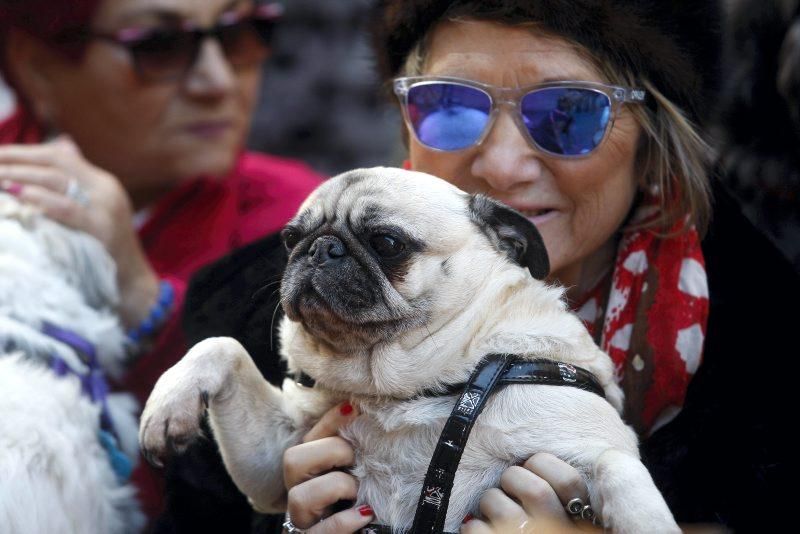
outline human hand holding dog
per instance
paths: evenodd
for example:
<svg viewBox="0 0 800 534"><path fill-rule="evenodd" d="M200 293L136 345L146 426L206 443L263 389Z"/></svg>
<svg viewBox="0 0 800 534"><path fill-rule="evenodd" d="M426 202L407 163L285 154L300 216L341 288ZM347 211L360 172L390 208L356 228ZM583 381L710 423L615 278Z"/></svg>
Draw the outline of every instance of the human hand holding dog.
<svg viewBox="0 0 800 534"><path fill-rule="evenodd" d="M338 501L356 499L358 483L354 477L337 469L354 464L354 451L348 442L338 436L338 430L358 416L357 410L347 403L331 409L305 436L302 443L286 450L284 457L284 479L288 492L288 511L296 527L309 529L315 534L342 532L353 532L367 525L373 518L372 513L365 516L360 513L361 508L352 508L330 515L332 506ZM530 458L521 466L513 466L506 470L500 480L501 489L496 488L486 492L480 502L481 519L467 518L460 532L467 534L532 530L548 532L591 532L600 530L586 521L573 522L567 514L563 504L577 497L588 503L588 489L579 472L567 463L548 453L538 453Z"/></svg>
<svg viewBox="0 0 800 534"><path fill-rule="evenodd" d="M481 519L469 517L460 531L465 534L479 534L497 532L600 532L599 528L586 521L572 521L565 511L565 504L575 498L579 498L585 503L589 502L588 488L580 473L573 467L550 453L537 453L529 458L522 466L511 466L501 475L500 488L489 489L480 500Z"/></svg>
<svg viewBox="0 0 800 534"><path fill-rule="evenodd" d="M38 208L47 216L65 225L85 232L97 238L106 248L117 264L117 275L121 296L120 315L127 328L138 325L147 315L158 297L158 278L145 256L132 222L133 210L129 196L120 183L114 176L91 164L69 138L62 136L51 142L34 145L0 145L0 189L15 195L22 201Z"/></svg>
<svg viewBox="0 0 800 534"><path fill-rule="evenodd" d="M338 436L338 430L358 416L358 412L349 402L332 407L304 437L302 443L286 450L283 463L285 484L288 491L288 511L296 527L305 529L314 534L354 532L370 523L374 517L371 509L367 506L352 508L331 514L332 506L341 500L353 500L357 497L358 483L355 477L337 469L351 466L354 462L354 451L348 442Z"/></svg>

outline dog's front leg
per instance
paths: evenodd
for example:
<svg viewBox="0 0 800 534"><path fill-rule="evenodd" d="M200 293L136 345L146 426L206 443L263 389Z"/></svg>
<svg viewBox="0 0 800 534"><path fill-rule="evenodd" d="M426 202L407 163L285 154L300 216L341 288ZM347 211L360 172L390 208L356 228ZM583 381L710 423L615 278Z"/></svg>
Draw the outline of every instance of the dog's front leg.
<svg viewBox="0 0 800 534"><path fill-rule="evenodd" d="M608 449L597 458L594 468L594 483L590 491L592 495L592 503L596 503L602 511L602 521L615 532L626 534L637 534L642 532L677 533L681 532L660 492L655 485L650 474L640 460L631 454L617 449Z"/></svg>
<svg viewBox="0 0 800 534"><path fill-rule="evenodd" d="M281 511L284 507L285 492L282 477L282 455L284 450L298 441L310 423L308 411L287 403L281 391L264 380L248 353L237 341L231 338L210 338L197 344L174 366L159 379L145 406L140 427L140 442L145 457L158 466L170 454L182 452L201 432L201 420L207 407L212 428L226 467L239 489L248 496L257 510L267 512ZM308 409L314 405L300 402Z"/></svg>

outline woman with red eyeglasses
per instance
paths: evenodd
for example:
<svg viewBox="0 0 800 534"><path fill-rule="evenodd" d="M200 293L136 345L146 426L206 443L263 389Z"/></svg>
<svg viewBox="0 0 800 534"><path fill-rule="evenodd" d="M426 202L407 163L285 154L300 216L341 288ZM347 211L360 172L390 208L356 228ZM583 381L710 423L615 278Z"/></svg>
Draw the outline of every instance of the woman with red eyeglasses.
<svg viewBox="0 0 800 534"><path fill-rule="evenodd" d="M117 262L121 301L120 314L131 340L133 361L122 386L144 401L156 379L186 351L178 321L188 278L201 266L258 237L280 229L320 179L306 167L293 162L242 151L257 91L261 63L270 54L270 35L281 6L244 0L23 0L0 1L0 68L15 95L16 110L0 124L0 188L57 220L98 237ZM144 471L136 473L150 515L159 508L158 491Z"/></svg>

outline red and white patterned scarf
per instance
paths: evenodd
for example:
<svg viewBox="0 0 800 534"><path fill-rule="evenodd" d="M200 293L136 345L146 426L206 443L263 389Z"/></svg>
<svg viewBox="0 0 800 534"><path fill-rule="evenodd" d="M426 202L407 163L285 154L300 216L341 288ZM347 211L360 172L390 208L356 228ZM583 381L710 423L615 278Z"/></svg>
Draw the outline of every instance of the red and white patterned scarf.
<svg viewBox="0 0 800 534"><path fill-rule="evenodd" d="M678 222L664 238L646 230L635 230L624 233L618 248L613 275L595 288L575 309L594 336L600 331L600 346L614 361L618 378L626 396L624 418L642 436L647 436L674 418L681 410L690 380L700 365L708 318L708 285L699 236L694 226L681 232L684 223ZM639 220L653 209L645 209L634 220Z"/></svg>
<svg viewBox="0 0 800 534"><path fill-rule="evenodd" d="M647 230L634 230L623 233L611 276L592 290L574 308L595 338L600 333L600 347L611 356L616 368L616 376L625 394L624 418L642 437L647 436L673 419L681 411L689 382L701 363L709 310L708 285L699 234L694 227L685 228L685 222L679 221L663 237ZM643 222L657 210L648 201L634 214L633 222ZM405 160L402 168L411 169L410 161Z"/></svg>

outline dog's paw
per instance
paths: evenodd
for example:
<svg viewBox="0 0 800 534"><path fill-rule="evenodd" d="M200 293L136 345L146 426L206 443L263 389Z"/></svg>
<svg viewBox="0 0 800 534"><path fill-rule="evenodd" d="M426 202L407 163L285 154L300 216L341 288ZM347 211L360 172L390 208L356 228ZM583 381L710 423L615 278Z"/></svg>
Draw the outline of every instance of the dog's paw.
<svg viewBox="0 0 800 534"><path fill-rule="evenodd" d="M210 401L222 388L229 373L229 358L225 357L231 346L237 348L238 344L232 345L226 338L210 338L194 346L184 358L160 377L146 403L140 422L139 441L144 458L150 463L161 468L166 459L174 455L183 453L194 440L201 436L202 419Z"/></svg>
<svg viewBox="0 0 800 534"><path fill-rule="evenodd" d="M159 381L148 400L141 418L139 439L143 457L152 465L162 468L166 459L174 455L183 453L193 441L201 435L202 419L208 406L209 392L192 383L177 384L168 376L169 370Z"/></svg>

